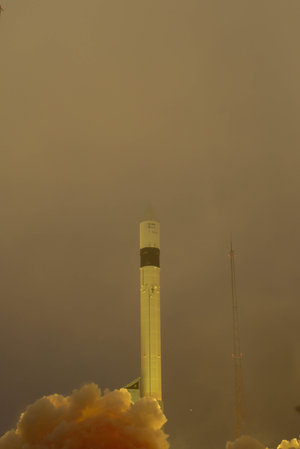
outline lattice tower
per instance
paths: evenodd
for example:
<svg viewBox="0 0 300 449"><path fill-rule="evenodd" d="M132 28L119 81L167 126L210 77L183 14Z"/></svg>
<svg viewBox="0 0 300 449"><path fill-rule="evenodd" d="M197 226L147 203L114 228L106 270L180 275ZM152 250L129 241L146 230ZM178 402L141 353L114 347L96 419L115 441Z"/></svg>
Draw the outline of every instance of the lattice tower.
<svg viewBox="0 0 300 449"><path fill-rule="evenodd" d="M232 307L233 327L233 351L232 356L234 364L234 374L235 396L235 437L237 438L243 435L247 434L246 412L243 382L242 361L242 353L240 347L239 322L236 285L235 264L235 253L232 247L232 242L229 254L231 274Z"/></svg>

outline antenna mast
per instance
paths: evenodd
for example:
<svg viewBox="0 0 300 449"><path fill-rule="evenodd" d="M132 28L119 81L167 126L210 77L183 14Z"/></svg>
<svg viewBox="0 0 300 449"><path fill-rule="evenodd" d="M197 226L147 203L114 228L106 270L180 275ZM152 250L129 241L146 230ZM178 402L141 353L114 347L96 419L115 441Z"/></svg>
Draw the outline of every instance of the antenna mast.
<svg viewBox="0 0 300 449"><path fill-rule="evenodd" d="M246 414L242 369L242 354L240 348L239 322L238 313L238 308L236 287L235 264L234 259L235 253L232 247L232 240L229 255L230 260L231 278L232 302L233 331L233 351L232 356L234 364L235 390L235 438L239 437L243 434L247 434Z"/></svg>

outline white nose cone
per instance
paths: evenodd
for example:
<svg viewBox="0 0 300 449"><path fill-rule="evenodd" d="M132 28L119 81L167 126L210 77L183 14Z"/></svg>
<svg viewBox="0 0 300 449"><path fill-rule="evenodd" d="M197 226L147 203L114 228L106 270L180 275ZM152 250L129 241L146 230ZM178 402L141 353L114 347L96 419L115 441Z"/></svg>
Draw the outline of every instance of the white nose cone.
<svg viewBox="0 0 300 449"><path fill-rule="evenodd" d="M157 217L150 202L149 202L144 214L142 221L158 221L157 218Z"/></svg>

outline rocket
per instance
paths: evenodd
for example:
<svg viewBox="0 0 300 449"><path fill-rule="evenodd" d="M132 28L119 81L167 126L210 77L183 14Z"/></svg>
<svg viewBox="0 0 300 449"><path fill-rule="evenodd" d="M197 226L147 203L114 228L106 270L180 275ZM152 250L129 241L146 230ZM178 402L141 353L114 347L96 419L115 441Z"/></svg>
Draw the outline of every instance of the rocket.
<svg viewBox="0 0 300 449"><path fill-rule="evenodd" d="M155 398L162 405L161 358L161 333L160 310L160 224L154 217L153 211L149 210L144 220L140 222L140 324L141 370L140 391L141 397L149 396Z"/></svg>
<svg viewBox="0 0 300 449"><path fill-rule="evenodd" d="M131 399L134 403L142 397L154 397L163 409L162 396L161 367L161 334L160 311L160 224L155 217L150 205L144 218L140 223L140 337L141 359L141 372L140 376L129 383L125 387L131 395Z"/></svg>

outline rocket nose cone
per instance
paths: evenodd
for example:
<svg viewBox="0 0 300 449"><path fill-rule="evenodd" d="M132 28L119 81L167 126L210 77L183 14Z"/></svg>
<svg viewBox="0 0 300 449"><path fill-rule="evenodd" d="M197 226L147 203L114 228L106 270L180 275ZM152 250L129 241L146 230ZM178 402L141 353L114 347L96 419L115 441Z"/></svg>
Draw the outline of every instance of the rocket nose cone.
<svg viewBox="0 0 300 449"><path fill-rule="evenodd" d="M142 219L142 221L147 221L149 220L158 221L155 213L154 212L153 208L151 203L149 202L146 209Z"/></svg>

